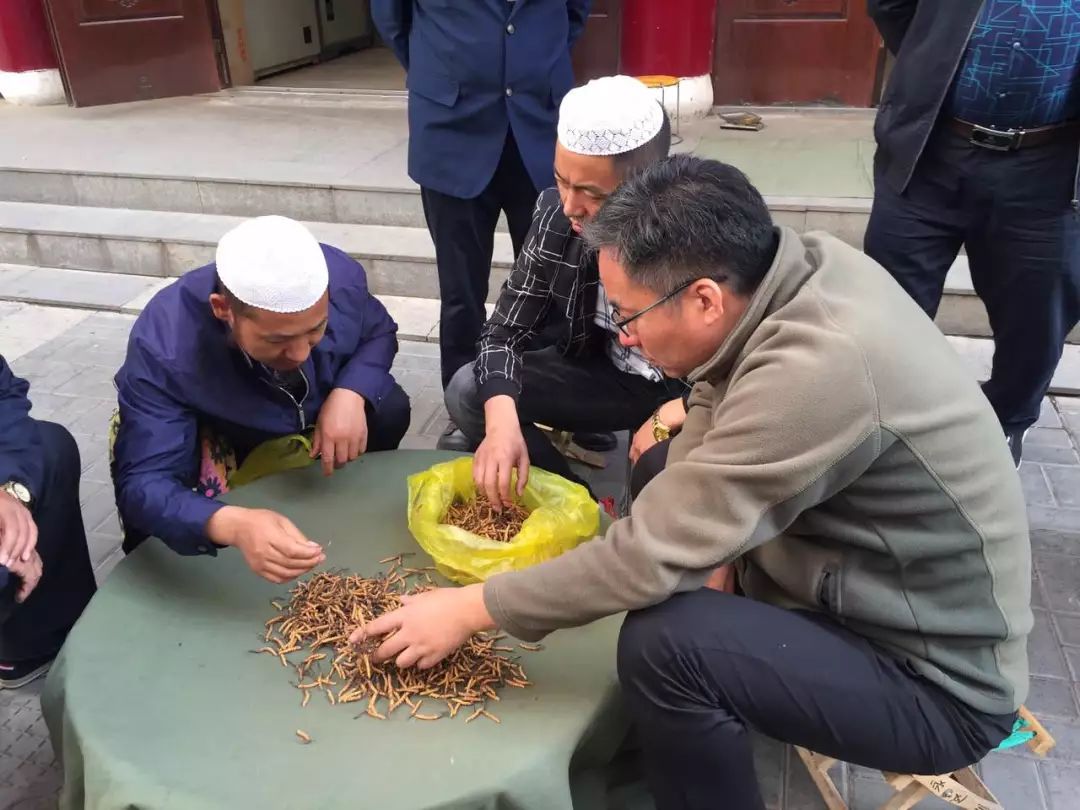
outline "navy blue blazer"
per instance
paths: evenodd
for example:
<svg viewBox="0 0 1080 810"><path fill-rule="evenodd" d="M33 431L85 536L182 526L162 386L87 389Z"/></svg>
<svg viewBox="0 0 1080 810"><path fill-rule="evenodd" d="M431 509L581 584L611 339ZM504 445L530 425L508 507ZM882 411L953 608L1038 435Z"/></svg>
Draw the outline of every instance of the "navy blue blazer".
<svg viewBox="0 0 1080 810"><path fill-rule="evenodd" d="M553 185L553 161L559 103L574 83L569 49L584 28L591 0L372 0L371 11L377 29L406 69L409 94L409 175L418 185L465 200L478 196L489 184L499 162L508 126L512 131L526 168L537 190Z"/></svg>

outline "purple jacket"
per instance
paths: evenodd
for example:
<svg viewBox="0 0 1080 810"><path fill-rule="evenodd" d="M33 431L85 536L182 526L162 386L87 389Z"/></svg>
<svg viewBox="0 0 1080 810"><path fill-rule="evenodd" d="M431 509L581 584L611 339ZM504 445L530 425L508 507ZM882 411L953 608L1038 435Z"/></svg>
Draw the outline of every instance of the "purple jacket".
<svg viewBox="0 0 1080 810"><path fill-rule="evenodd" d="M321 406L335 387L359 392L376 411L395 385L390 370L397 348L397 326L381 303L369 293L363 266L338 249L322 245L329 267L330 310L327 331L302 368L309 385L308 395L298 402L271 382L268 374L231 343L228 327L213 316L208 300L217 282L215 264L192 271L153 297L132 328L125 362L116 376L121 423L115 446L114 477L118 507L126 529L159 537L180 554L214 554L216 547L205 538L204 524L224 504L191 491L199 475L199 428L208 425L231 442L241 460L250 450L267 439L304 431L314 425Z"/></svg>

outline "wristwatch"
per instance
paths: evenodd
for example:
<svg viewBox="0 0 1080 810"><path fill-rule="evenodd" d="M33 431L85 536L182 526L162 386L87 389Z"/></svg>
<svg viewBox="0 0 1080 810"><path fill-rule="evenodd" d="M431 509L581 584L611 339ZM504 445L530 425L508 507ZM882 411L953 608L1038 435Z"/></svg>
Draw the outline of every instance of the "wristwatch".
<svg viewBox="0 0 1080 810"><path fill-rule="evenodd" d="M6 493L18 501L25 506L29 508L32 503L32 497L28 488L24 485L15 481L9 481L0 486L0 490Z"/></svg>
<svg viewBox="0 0 1080 810"><path fill-rule="evenodd" d="M669 440L671 436L671 429L659 418L659 410L652 415L652 427L654 439L658 442Z"/></svg>

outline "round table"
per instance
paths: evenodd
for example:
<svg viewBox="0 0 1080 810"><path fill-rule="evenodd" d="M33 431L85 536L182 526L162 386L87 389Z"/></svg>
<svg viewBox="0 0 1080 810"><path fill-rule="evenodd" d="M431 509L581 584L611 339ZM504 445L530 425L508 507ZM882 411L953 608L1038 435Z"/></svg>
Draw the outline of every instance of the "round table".
<svg viewBox="0 0 1080 810"><path fill-rule="evenodd" d="M532 688L502 690L498 725L481 717L466 725L465 713L435 722L416 721L400 711L384 722L362 715L358 704L334 705L316 699L302 709L293 671L283 669L272 656L248 653L259 645L264 622L275 613L269 602L287 591L251 574L240 554L228 548L216 556L182 557L152 539L118 565L74 629L49 678L42 705L66 777L60 807L77 808L371 808L375 810L513 807L557 810L595 806L602 800L601 772L626 734L626 717L619 709L614 664L620 616L550 636L543 651L523 656ZM325 566L371 575L385 568L376 561L403 551L416 552L412 565L430 564L406 528L406 476L454 456L440 452L400 451L368 455L326 479L317 466L263 479L228 495L231 504L280 510L327 550ZM305 730L314 742L301 745L294 731Z"/></svg>

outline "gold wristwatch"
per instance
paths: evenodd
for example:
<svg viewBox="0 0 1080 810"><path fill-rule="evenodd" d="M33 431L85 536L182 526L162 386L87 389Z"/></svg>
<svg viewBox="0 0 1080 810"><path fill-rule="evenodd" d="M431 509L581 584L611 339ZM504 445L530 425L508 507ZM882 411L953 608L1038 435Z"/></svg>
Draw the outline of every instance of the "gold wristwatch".
<svg viewBox="0 0 1080 810"><path fill-rule="evenodd" d="M654 439L658 442L669 440L671 436L671 429L660 419L658 410L652 415L652 429Z"/></svg>
<svg viewBox="0 0 1080 810"><path fill-rule="evenodd" d="M20 483L15 481L9 481L0 486L0 490L6 493L25 506L29 508L32 503L32 497L30 492L27 487Z"/></svg>

